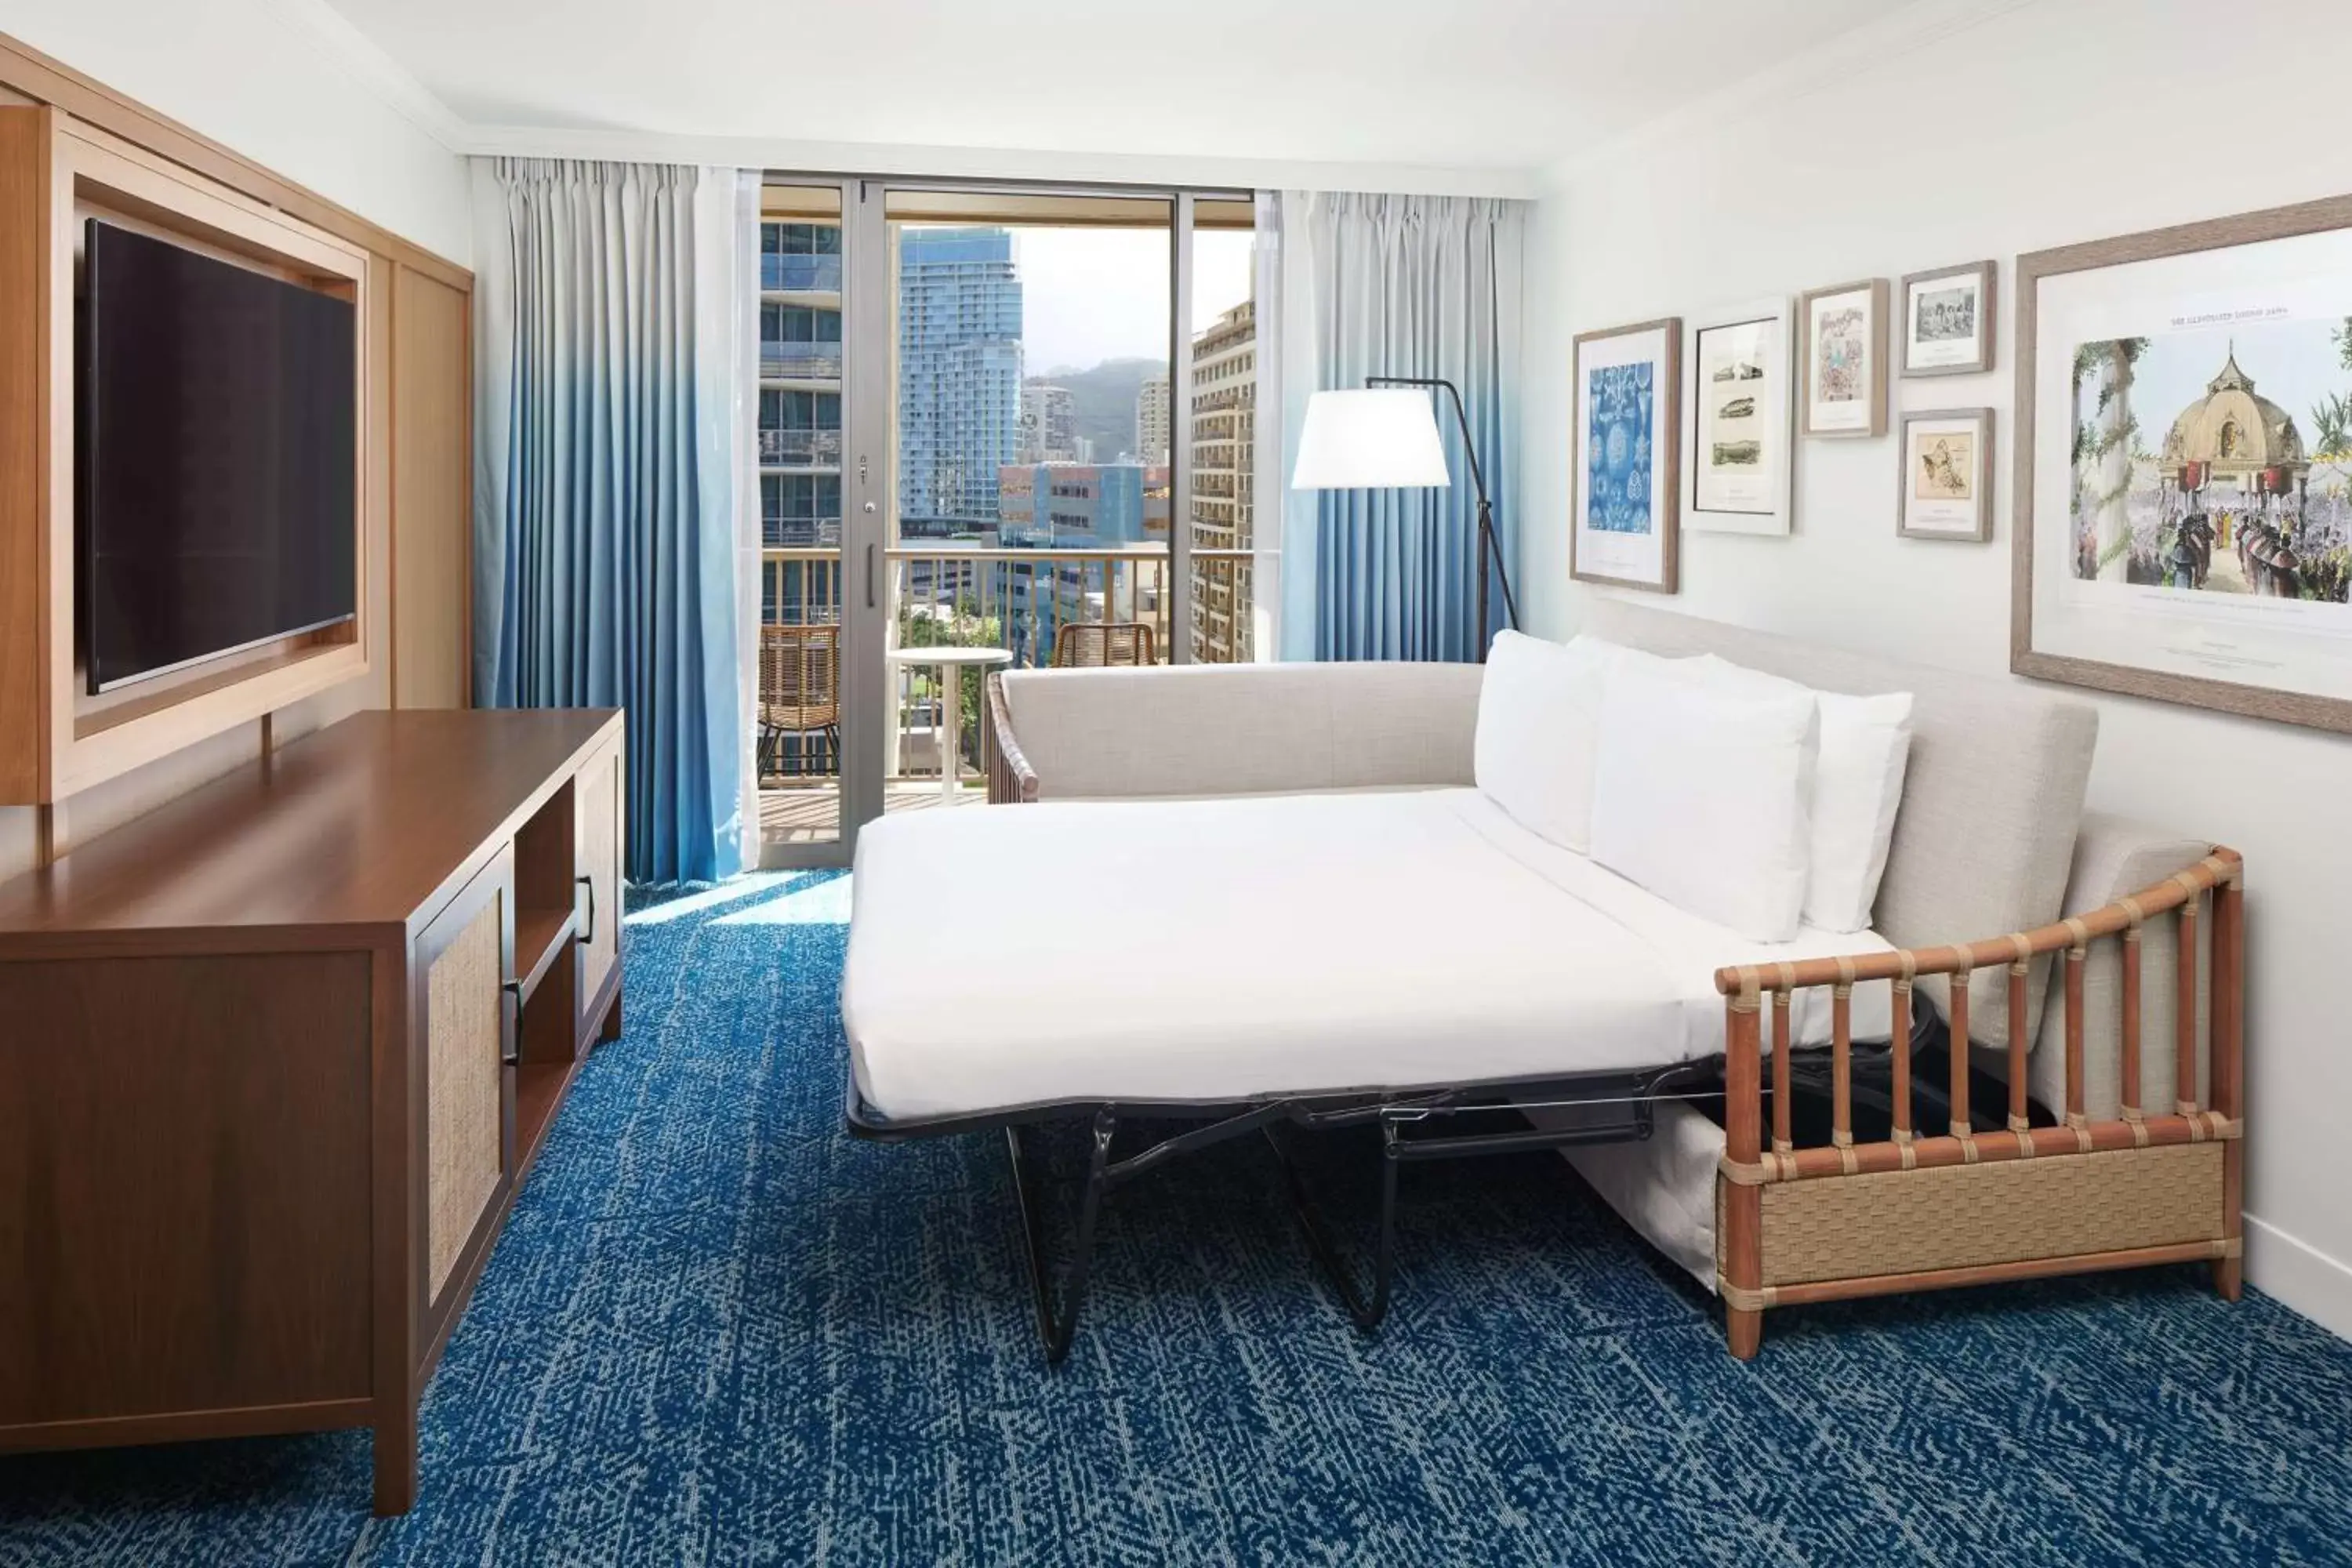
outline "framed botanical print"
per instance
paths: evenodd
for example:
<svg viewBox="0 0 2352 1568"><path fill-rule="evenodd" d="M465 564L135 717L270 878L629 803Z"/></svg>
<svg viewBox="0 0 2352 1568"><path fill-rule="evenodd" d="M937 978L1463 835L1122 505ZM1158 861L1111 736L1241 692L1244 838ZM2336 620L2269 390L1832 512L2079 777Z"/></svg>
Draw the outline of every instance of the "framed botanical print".
<svg viewBox="0 0 2352 1568"><path fill-rule="evenodd" d="M1898 499L1898 534L1910 538L1982 542L1991 538L1990 502L1992 477L1992 412L1989 407L1943 411L1906 411L1900 416L1899 445L1902 459L1902 484Z"/></svg>
<svg viewBox="0 0 2352 1568"><path fill-rule="evenodd" d="M1802 433L1809 437L1878 437L1885 432L1888 289L1885 279L1874 279L1811 291L1801 296L1799 312L1802 371L1800 399Z"/></svg>
<svg viewBox="0 0 2352 1568"><path fill-rule="evenodd" d="M1901 281L1901 376L1916 377L1984 373L1992 369L1996 266L1989 260L1965 266L1909 275Z"/></svg>
<svg viewBox="0 0 2352 1568"><path fill-rule="evenodd" d="M1677 443L1681 321L1672 318L1580 334L1574 339L1570 571L1575 580L1674 593L1678 587Z"/></svg>
<svg viewBox="0 0 2352 1568"><path fill-rule="evenodd" d="M2341 197L2026 255L2017 262L2016 437L2011 667L2024 675L2352 733L2352 197Z"/></svg>
<svg viewBox="0 0 2352 1568"><path fill-rule="evenodd" d="M1684 526L1697 531L1781 535L1790 532L1793 468L1793 314L1786 297L1775 297L1690 318L1685 326L1685 406L1681 422Z"/></svg>

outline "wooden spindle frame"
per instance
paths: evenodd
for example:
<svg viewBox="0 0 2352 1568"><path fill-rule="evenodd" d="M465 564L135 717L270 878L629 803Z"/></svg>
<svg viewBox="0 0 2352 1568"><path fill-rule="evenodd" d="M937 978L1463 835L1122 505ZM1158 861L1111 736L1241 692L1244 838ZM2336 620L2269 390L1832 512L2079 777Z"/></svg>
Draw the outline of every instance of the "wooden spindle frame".
<svg viewBox="0 0 2352 1568"><path fill-rule="evenodd" d="M1718 970L1715 982L1726 1000L1726 1147L1718 1176L1719 1273L1732 1352L1746 1358L1759 1345L1761 1311L1772 1307L1912 1289L2198 1259L2210 1262L2217 1291L2233 1300L2242 1289L2243 900L2242 858L2218 847L2189 870L2093 912L2033 930L1964 944ZM2179 1070L2174 1110L2149 1116L2140 1105L2142 932L2148 919L2179 910ZM1832 988L1832 1133L1829 1146L1789 1148L1790 1011L1796 992ZM1895 1117L1888 1139L1859 1144L1853 1140L1851 988L1884 980L1893 987ZM1911 1125L1907 1004L1917 976L1946 976L1950 996L1952 1114L1948 1136L1920 1136ZM1968 1101L1969 981L1974 970L1997 963L2006 970L2010 1089L2006 1129L1976 1133ZM2123 976L2119 1062L2121 1115L2093 1120L2086 1112L2085 966L2094 943L2115 939L2121 948ZM2027 1121L2028 985L2034 962L2063 963L2065 1102L2062 1125L2035 1128ZM2197 1104L2199 926L2210 930L2210 1108ZM1771 997L1772 1151L1763 1150L1761 1016Z"/></svg>
<svg viewBox="0 0 2352 1568"><path fill-rule="evenodd" d="M1957 1140L1974 1136L1970 1100L1970 1003L1971 968L1964 962L1948 975L1948 1012L1950 1133Z"/></svg>

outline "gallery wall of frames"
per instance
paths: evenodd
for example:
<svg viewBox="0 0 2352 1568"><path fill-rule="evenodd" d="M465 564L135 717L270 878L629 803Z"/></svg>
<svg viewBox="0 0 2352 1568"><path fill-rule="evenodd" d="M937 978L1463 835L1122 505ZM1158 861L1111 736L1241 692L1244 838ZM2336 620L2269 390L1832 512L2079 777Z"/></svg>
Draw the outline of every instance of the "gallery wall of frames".
<svg viewBox="0 0 2352 1568"><path fill-rule="evenodd" d="M2020 674L2352 732L2352 198L2345 196L2062 247L2016 258L2017 304L2007 333L2014 358L2011 665ZM1575 334L1571 372L1570 567L1574 581L1675 594L1684 531L1790 535L1801 443L1892 440L1896 488L1887 525L1903 540L1983 544L1994 538L1996 409L1893 395L1894 387L1990 375L2001 337L1998 264L1986 259L1842 283Z"/></svg>

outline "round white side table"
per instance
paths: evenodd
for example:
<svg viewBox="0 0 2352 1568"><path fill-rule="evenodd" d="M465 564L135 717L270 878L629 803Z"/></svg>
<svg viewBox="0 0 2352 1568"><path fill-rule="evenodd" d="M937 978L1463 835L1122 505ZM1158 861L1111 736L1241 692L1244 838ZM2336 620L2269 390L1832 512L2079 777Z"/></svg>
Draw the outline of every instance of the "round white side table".
<svg viewBox="0 0 2352 1568"><path fill-rule="evenodd" d="M960 791L961 723L960 672L964 668L998 667L1011 663L1013 655L1006 648L989 647L935 646L931 647L902 647L889 650L886 658L894 665L903 667L938 667L940 674L942 737L940 793L944 798L954 798Z"/></svg>

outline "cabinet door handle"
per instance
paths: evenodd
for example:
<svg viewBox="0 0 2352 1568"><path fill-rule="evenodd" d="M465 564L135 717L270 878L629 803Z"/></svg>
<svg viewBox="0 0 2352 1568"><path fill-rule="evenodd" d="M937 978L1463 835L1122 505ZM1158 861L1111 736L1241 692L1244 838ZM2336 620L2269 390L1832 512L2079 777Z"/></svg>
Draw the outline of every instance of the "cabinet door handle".
<svg viewBox="0 0 2352 1568"><path fill-rule="evenodd" d="M520 1064L520 1035L523 982L517 978L502 981L501 991L506 998L510 998L513 1005L513 1028L506 1033L501 1042L500 1058L502 1065L512 1067Z"/></svg>
<svg viewBox="0 0 2352 1568"><path fill-rule="evenodd" d="M586 890L587 920L585 929L575 938L580 945L593 945L594 939L596 914L595 887L592 875L582 875L575 878L576 884Z"/></svg>

